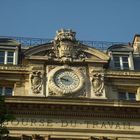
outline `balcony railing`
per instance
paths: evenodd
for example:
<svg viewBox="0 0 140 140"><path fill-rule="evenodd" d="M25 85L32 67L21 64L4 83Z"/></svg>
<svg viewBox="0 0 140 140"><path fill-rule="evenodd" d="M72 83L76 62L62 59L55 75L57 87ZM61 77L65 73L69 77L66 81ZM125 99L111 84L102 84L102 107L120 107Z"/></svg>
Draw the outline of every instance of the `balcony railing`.
<svg viewBox="0 0 140 140"><path fill-rule="evenodd" d="M29 47L29 46L31 47L42 44L46 43L50 43L54 40L53 39L39 38L22 37L9 36L0 36L0 38L4 38L13 39L21 43L22 47ZM126 45L129 43L123 42L115 42L99 41L91 41L79 40L80 43L93 47L94 47L101 50L107 50L107 48L113 45L118 44L122 44Z"/></svg>

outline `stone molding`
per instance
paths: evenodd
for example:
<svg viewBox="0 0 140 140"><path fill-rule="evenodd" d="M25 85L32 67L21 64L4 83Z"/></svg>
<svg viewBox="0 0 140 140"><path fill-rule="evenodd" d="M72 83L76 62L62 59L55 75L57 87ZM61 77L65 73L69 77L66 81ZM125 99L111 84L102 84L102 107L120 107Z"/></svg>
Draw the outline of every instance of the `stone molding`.
<svg viewBox="0 0 140 140"><path fill-rule="evenodd" d="M16 65L17 66L11 65L1 65L0 68L1 71L4 71L2 70L7 71L12 71L10 72L17 71L28 71L29 70L28 67L24 66L20 66Z"/></svg>
<svg viewBox="0 0 140 140"><path fill-rule="evenodd" d="M86 105L93 106L98 106L115 107L121 107L138 108L140 106L140 102L124 101L118 100L114 100L100 99L96 100L98 99L82 98L73 98L57 97L46 97L48 98L42 97L30 97L30 98L27 96L22 97L20 96L13 96L11 97L6 97L5 99L6 103L23 103L27 104L28 103L34 104L38 104L40 103L45 105L46 104L50 104L67 105L80 105L84 106L82 105L88 106Z"/></svg>
<svg viewBox="0 0 140 140"><path fill-rule="evenodd" d="M100 106L94 105L96 106L90 105L86 106L80 105L76 105L66 104L68 105L50 103L46 104L41 103L36 104L38 103L32 104L34 103L27 104L29 103L7 103L7 107L10 113L18 115L40 115L59 116L65 116L70 117L68 116L74 117L78 117L82 118L91 117L101 118L103 117L108 118L112 117L113 118L120 118L139 119L140 115L140 109L138 108L116 107L112 106L108 107L104 105L98 105ZM116 113L117 112L119 113Z"/></svg>
<svg viewBox="0 0 140 140"><path fill-rule="evenodd" d="M125 76L122 78L128 78L129 76L134 79L135 78L140 78L140 72L138 71L131 71L127 70L129 71L121 70L123 71L119 70L105 70L104 72L106 77L112 77L116 78L114 77L119 76L121 78L120 76Z"/></svg>

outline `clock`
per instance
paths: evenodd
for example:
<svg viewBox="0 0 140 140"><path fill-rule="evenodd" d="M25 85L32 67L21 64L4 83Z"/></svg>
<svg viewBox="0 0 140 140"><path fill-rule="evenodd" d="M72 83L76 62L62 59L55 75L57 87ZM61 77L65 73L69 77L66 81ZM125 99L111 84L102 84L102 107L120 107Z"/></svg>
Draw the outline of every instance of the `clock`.
<svg viewBox="0 0 140 140"><path fill-rule="evenodd" d="M57 95L69 95L77 92L82 89L82 88L84 84L84 77L82 73L80 72L82 71L80 71L75 68L76 69L69 67L58 67L60 68L56 68L51 71L49 79L49 88L51 91Z"/></svg>

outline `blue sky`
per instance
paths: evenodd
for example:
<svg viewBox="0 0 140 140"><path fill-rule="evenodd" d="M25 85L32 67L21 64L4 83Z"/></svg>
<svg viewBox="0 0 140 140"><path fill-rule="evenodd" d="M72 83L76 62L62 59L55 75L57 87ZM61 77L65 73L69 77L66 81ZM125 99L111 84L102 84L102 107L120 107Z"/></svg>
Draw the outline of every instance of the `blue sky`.
<svg viewBox="0 0 140 140"><path fill-rule="evenodd" d="M0 0L0 18L1 16L0 25L0 36L22 36L27 37L50 38L54 38L56 30L63 28L67 28L72 29L77 32L77 38L80 40L110 41L127 42L132 42L134 34L140 34L140 0Z"/></svg>

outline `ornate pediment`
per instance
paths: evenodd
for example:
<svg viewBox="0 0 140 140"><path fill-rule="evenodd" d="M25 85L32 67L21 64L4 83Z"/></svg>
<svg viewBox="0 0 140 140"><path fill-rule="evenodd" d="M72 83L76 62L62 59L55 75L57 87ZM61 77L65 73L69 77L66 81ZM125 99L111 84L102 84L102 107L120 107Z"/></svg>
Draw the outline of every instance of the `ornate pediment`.
<svg viewBox="0 0 140 140"><path fill-rule="evenodd" d="M52 42L50 43L37 46L31 48L25 51L25 55L27 59L35 59L47 61L47 60L65 62L63 63L76 62L98 62L107 63L109 59L109 56L103 52L100 51L92 47L82 44L77 40L76 41L75 35L76 33L71 30L65 30L63 29L56 32L56 36Z"/></svg>

